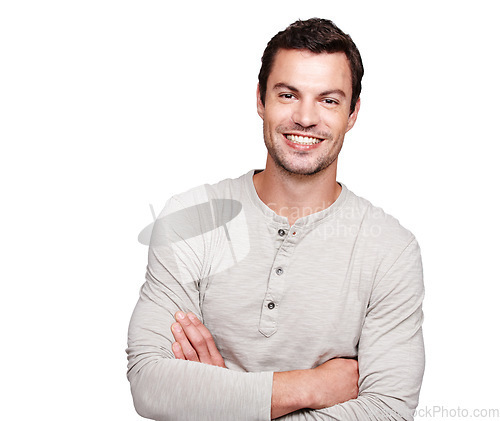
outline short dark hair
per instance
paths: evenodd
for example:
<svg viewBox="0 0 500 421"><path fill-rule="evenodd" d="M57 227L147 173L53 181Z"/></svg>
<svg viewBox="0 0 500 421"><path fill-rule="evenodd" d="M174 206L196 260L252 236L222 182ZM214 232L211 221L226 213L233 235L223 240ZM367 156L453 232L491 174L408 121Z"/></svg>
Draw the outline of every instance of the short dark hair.
<svg viewBox="0 0 500 421"><path fill-rule="evenodd" d="M269 41L262 57L262 63L258 78L260 89L260 95L262 103L265 104L265 97L267 89L267 81L273 65L277 52L281 49L306 49L314 53L331 53L342 52L346 55L350 65L352 84L352 95L350 107L351 114L354 111L356 103L361 93L361 80L364 73L364 69L359 51L349 35L340 30L331 20L316 18L312 18L304 21L299 20L288 26L285 30L278 33Z"/></svg>

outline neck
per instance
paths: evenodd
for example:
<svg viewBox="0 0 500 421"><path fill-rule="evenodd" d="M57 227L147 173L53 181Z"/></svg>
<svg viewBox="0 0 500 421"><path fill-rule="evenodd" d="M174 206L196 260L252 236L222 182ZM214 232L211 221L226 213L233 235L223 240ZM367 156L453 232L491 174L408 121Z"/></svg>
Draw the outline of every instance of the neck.
<svg viewBox="0 0 500 421"><path fill-rule="evenodd" d="M276 213L287 218L291 227L299 218L324 210L336 201L341 192L341 187L336 181L337 160L327 168L313 175L304 175L292 174L281 168L277 168L268 156L265 170L253 176L255 187L258 195L263 202Z"/></svg>

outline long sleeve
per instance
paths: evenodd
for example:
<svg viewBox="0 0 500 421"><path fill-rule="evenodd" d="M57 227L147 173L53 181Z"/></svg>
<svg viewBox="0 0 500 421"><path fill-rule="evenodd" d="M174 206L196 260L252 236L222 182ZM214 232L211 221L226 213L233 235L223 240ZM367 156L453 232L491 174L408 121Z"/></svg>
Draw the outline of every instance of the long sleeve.
<svg viewBox="0 0 500 421"><path fill-rule="evenodd" d="M359 342L359 398L321 410L302 410L280 418L287 421L304 420L354 421L359 420L380 420L409 421L413 420L413 413L417 406L424 369L424 349L422 331L423 314L422 307L424 292L420 251L417 241L413 238L392 266L374 285Z"/></svg>
<svg viewBox="0 0 500 421"><path fill-rule="evenodd" d="M199 281L204 269L204 254L195 241L186 240L179 230L179 226L189 226L191 230L196 222L189 217L189 212L185 212L179 217L190 219L167 224L155 224L149 252L146 281L141 290L140 297L132 316L129 328L127 353L129 362L127 375L130 382L135 408L141 416L157 420L218 420L269 420L272 384L272 372L252 373L230 370L189 361L175 360L171 347L174 340L170 328L175 321L174 315L177 310L191 311L201 318Z"/></svg>

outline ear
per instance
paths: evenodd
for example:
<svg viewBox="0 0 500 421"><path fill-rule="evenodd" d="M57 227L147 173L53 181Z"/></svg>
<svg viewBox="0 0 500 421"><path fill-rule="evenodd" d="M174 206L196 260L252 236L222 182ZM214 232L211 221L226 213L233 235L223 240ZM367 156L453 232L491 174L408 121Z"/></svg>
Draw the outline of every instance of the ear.
<svg viewBox="0 0 500 421"><path fill-rule="evenodd" d="M261 85L257 84L257 111L259 115L263 120L264 118L264 109L265 107L261 99L260 86Z"/></svg>
<svg viewBox="0 0 500 421"><path fill-rule="evenodd" d="M357 117L360 107L360 99L359 97L356 103L354 111L351 113L348 119L347 130L346 128L346 133L353 127L357 119Z"/></svg>

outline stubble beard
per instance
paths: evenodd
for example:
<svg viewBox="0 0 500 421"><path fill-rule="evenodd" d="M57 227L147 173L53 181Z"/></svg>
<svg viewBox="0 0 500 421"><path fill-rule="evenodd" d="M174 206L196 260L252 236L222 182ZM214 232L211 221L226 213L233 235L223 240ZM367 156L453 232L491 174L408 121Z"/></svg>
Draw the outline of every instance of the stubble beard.
<svg viewBox="0 0 500 421"><path fill-rule="evenodd" d="M301 155L307 156L310 152L295 151L288 155L283 149L287 146L282 146L277 139L284 133L295 130L286 129L278 127L274 133L269 132L264 125L263 132L265 145L271 157L279 170L286 175L307 176L312 176L323 171L336 161L342 145L342 140L337 140L334 150L330 153L324 153L316 158L314 162L310 162L305 165L300 165ZM320 134L326 139L322 142L335 142L330 135ZM305 136L311 134L303 130ZM273 141L273 134L275 138L276 141Z"/></svg>

